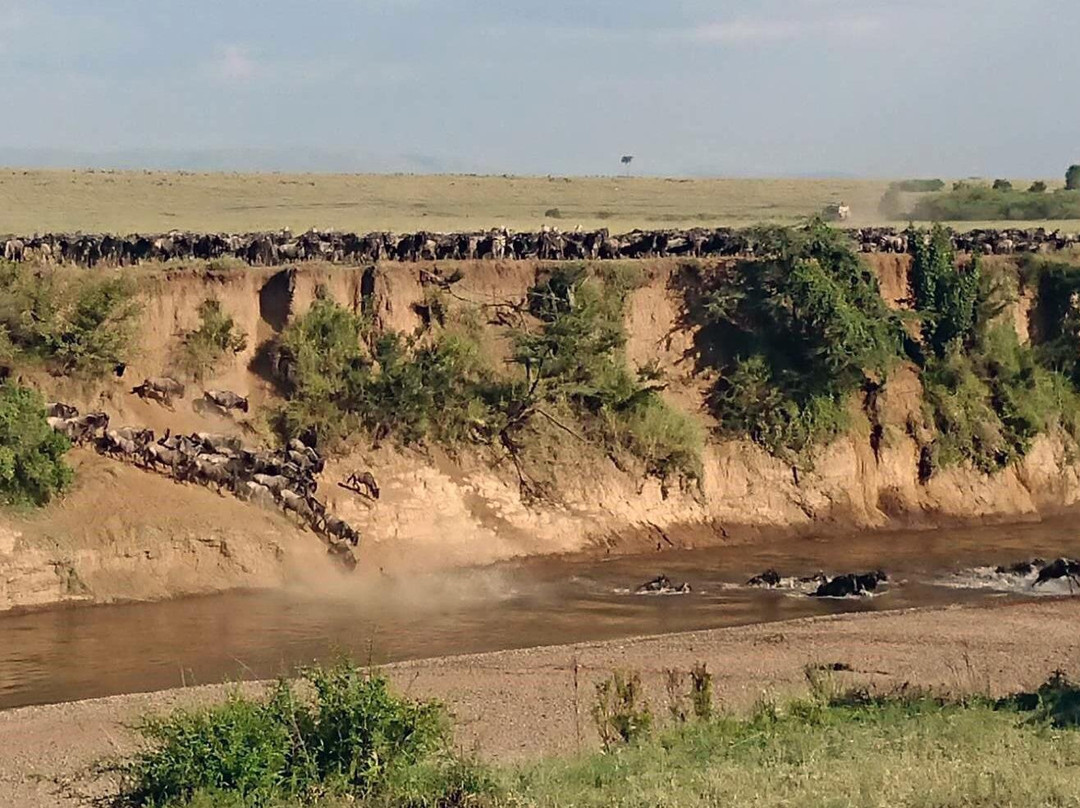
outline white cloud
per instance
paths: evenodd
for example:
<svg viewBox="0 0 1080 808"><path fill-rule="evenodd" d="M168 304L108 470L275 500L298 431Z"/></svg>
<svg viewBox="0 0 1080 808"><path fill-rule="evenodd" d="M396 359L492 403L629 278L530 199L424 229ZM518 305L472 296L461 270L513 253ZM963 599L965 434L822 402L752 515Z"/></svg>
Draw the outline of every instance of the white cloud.
<svg viewBox="0 0 1080 808"><path fill-rule="evenodd" d="M229 44L222 49L217 58L214 71L219 78L232 83L245 83L257 77L261 72L259 63L248 51L243 45Z"/></svg>
<svg viewBox="0 0 1080 808"><path fill-rule="evenodd" d="M886 28L886 21L882 16L866 15L807 19L744 19L704 24L681 32L682 36L696 41L729 44L751 44L786 41L808 38L858 38L879 33Z"/></svg>

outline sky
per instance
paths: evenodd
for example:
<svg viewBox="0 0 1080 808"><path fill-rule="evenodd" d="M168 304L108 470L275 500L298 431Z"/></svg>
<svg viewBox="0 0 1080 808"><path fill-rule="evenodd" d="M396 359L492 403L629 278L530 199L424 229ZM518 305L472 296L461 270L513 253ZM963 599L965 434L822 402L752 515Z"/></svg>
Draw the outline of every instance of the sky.
<svg viewBox="0 0 1080 808"><path fill-rule="evenodd" d="M1079 51L1080 0L373 0L0 0L0 164L208 169L589 174L620 173L619 156L632 153L636 174L693 176L979 176L1056 177L1080 157Z"/></svg>

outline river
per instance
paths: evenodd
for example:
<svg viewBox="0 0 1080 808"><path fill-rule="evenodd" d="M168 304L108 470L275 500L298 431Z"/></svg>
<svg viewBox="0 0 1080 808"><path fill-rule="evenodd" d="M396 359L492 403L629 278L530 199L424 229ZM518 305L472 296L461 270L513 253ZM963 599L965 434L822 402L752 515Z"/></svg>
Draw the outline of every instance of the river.
<svg viewBox="0 0 1080 808"><path fill-rule="evenodd" d="M227 594L165 602L73 608L0 616L0 709L229 680L272 677L304 664L346 655L367 663L721 627L832 613L980 602L1069 591L1050 588L966 585L971 576L952 574L974 567L1009 563L1031 557L1080 556L1080 521L1072 513L1037 523L890 533L875 532L768 541L757 544L606 558L591 556L542 558L395 580L366 578L332 592L290 591ZM789 576L885 569L892 581L881 593L869 598L831 600L741 586L749 577L771 567ZM693 587L691 594L675 596L635 596L633 588L662 572Z"/></svg>

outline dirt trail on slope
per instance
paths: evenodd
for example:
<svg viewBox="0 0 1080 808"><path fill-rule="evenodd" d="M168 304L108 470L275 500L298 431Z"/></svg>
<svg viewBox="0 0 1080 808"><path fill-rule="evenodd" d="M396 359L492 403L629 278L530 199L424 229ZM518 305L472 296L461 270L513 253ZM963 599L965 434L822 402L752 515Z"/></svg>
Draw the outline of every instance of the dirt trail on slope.
<svg viewBox="0 0 1080 808"><path fill-rule="evenodd" d="M1080 617L1080 599L1003 606L857 614L622 641L513 651L405 663L385 669L399 687L413 696L444 699L456 717L458 745L487 759L510 761L598 746L589 714L596 682L617 669L641 672L655 714L665 714L664 683L667 669L685 670L704 661L714 675L717 698L730 710L745 710L764 695L777 698L805 692L804 666L844 663L854 672L836 674L840 683L867 684L886 689L907 683L962 693L1004 694L1035 687L1056 669L1080 672L1080 641L1074 629ZM91 765L100 758L131 752L136 741L127 726L140 715L220 699L227 690L222 685L23 709L0 713L0 737L19 741L0 745L0 805L27 808L78 805L115 787L108 779L90 773ZM259 685L244 686L257 693Z"/></svg>

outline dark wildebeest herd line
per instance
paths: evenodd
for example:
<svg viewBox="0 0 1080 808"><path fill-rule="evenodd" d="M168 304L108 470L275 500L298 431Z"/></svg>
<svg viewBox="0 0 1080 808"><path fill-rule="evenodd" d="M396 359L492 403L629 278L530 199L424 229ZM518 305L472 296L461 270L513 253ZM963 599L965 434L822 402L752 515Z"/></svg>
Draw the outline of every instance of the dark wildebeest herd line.
<svg viewBox="0 0 1080 808"><path fill-rule="evenodd" d="M822 573L801 577L787 577L771 567L746 581L745 586L759 589L792 591L818 598L854 598L870 596L882 586L891 582L889 577L883 570L874 570L862 573L846 573L830 577ZM1080 560L1064 557L1051 561L1035 558L993 568L979 568L966 573L977 579L991 574L1002 581L1012 583L1014 591L1034 590L1053 581L1065 581L1071 594L1080 586ZM676 595L689 594L693 591L690 583L675 583L666 575L662 574L640 585L633 592L639 595Z"/></svg>
<svg viewBox="0 0 1080 808"><path fill-rule="evenodd" d="M448 234L423 231L409 234L375 232L366 234L314 229L298 235L287 229L239 234L174 231L157 235L141 234L126 235L69 233L0 237L4 258L16 262L28 261L79 266L125 266L168 261L234 259L256 266L271 266L309 259L337 263L440 260L591 260L678 257L755 257L769 253L771 239L760 229L707 228L639 230L613 235L607 229L565 231L546 226L534 232L515 232L505 228ZM949 231L957 251L988 254L1047 252L1069 248L1078 244L1078 235L1037 228L1026 228ZM858 249L866 253L907 253L914 232L884 226L847 230Z"/></svg>
<svg viewBox="0 0 1080 808"><path fill-rule="evenodd" d="M61 403L49 403L47 413L49 425L77 445L89 445L105 456L131 463L143 469L161 473L181 483L200 484L263 507L279 508L306 528L312 528L327 544L328 551L351 570L357 564L350 548L359 545L360 532L334 514L316 497L318 475L324 470L325 460L316 449L295 438L278 450L245 448L237 437L209 433L173 434L168 430L158 439L150 429L132 427L110 428L110 416L103 412L80 414L75 407ZM170 378L147 379L131 392L169 406L186 392L182 384ZM207 390L199 403L224 413L233 409L247 412L247 399L229 391ZM379 498L379 487L370 472L352 474L339 485L371 499Z"/></svg>

